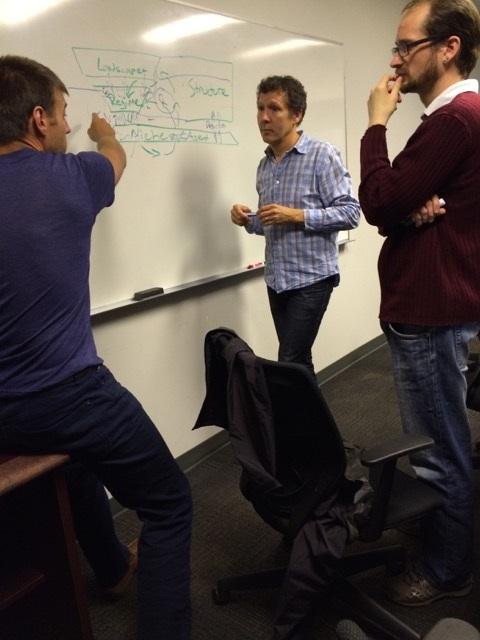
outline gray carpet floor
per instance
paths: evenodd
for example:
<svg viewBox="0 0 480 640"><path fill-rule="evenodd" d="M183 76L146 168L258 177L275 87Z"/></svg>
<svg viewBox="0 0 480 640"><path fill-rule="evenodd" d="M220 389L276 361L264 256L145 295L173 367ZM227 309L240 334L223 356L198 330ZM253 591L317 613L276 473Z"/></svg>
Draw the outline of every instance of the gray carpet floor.
<svg viewBox="0 0 480 640"><path fill-rule="evenodd" d="M276 591L255 591L236 593L228 605L218 606L211 601L211 590L218 578L275 566L282 563L286 553L279 535L263 523L239 492L238 485L240 470L233 458L230 448L227 444L187 472L192 489L194 504L194 521L192 551L193 640L270 640L276 599ZM400 432L400 423L391 374L389 351L383 346L321 385L322 390L343 436L361 446L367 446ZM425 633L440 617L461 617L480 629L480 561L476 556L474 591L468 597L442 600L427 607L411 609L392 605L385 601L382 592L383 570L374 571L357 579L362 588L418 632ZM119 602L106 602L97 590L88 566L84 562L91 618L96 640L133 640L135 636L135 583ZM318 640L335 640L334 628L338 619L328 606L318 606L316 632ZM124 511L115 516L116 527L122 540L128 542L138 536L140 525L134 513ZM387 534L382 543L401 543L414 551L418 543L414 531L395 532ZM0 632L0 640L68 640L54 637L38 628L29 634L14 637ZM471 413L473 439L480 439L480 413ZM480 474L477 470L475 481L478 487ZM479 518L477 514L477 539Z"/></svg>

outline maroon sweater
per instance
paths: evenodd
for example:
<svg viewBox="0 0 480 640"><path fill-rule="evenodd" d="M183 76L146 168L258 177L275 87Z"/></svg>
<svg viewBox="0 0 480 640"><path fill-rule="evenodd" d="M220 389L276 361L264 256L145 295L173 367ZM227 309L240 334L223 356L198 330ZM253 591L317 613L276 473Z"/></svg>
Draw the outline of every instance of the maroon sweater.
<svg viewBox="0 0 480 640"><path fill-rule="evenodd" d="M386 321L435 326L480 321L480 97L471 91L456 96L451 103L440 108L424 120L408 141L406 147L391 164L388 158L385 126L375 124L366 131L361 144L361 183L359 191L360 202L367 221L377 226L386 237L379 258L379 272L381 288L380 318ZM447 213L420 228L408 223L408 215L435 194L445 199Z"/></svg>

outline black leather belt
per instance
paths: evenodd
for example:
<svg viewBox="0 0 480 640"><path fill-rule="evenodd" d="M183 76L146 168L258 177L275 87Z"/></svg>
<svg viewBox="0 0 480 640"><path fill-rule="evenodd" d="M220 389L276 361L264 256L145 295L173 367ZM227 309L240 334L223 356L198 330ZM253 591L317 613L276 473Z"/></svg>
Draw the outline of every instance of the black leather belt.
<svg viewBox="0 0 480 640"><path fill-rule="evenodd" d="M57 384L62 385L68 384L74 382L78 382L89 374L98 369L102 365L94 365L87 367L82 370L63 380Z"/></svg>

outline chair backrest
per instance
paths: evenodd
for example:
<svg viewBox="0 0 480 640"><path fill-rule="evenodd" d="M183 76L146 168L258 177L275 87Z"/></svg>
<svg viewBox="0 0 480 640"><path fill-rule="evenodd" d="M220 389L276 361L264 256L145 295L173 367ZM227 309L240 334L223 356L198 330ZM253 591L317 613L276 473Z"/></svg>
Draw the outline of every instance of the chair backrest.
<svg viewBox="0 0 480 640"><path fill-rule="evenodd" d="M271 401L276 443L277 467L277 477L282 481L287 479L289 474L298 465L317 484L317 489L324 495L328 495L330 488L334 486L343 475L346 462L343 444L334 419L317 385L306 368L298 364L277 362L258 357L257 361L263 370Z"/></svg>
<svg viewBox="0 0 480 640"><path fill-rule="evenodd" d="M343 443L333 418L313 377L305 367L294 363L275 362L256 356L247 344L229 329L219 328L208 333L206 338L207 396L195 427L218 423L229 431L234 452L243 469L241 487L244 494L264 520L276 529L293 536L304 523L316 505L334 495L340 488L344 479L346 461ZM221 394L227 396L222 403ZM264 470L267 481L261 476Z"/></svg>
<svg viewBox="0 0 480 640"><path fill-rule="evenodd" d="M308 518L315 506L327 499L341 488L346 466L345 450L334 419L318 386L308 370L300 364L279 362L256 357L256 361L263 371L271 402L276 456L276 476L282 487L278 494L288 497L286 503L290 508L290 512L287 533L293 536ZM262 517L266 518L259 501L253 501L255 507Z"/></svg>

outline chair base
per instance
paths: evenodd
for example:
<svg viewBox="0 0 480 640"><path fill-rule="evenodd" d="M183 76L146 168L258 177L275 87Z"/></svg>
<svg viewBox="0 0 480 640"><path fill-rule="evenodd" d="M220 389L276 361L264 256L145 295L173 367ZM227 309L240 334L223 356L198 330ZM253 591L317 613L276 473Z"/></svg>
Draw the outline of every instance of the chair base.
<svg viewBox="0 0 480 640"><path fill-rule="evenodd" d="M398 544L349 554L339 561L336 576L333 583L331 597L329 602L342 616L347 615L362 624L365 628L384 640L421 640L421 636L358 589L348 581L347 577L376 567L383 566L391 573L398 573L403 569L405 562L405 550ZM238 591L280 587L285 574L286 568L282 567L274 569L220 579L212 592L212 598L215 604L224 605L230 602L232 591Z"/></svg>
<svg viewBox="0 0 480 640"><path fill-rule="evenodd" d="M344 576L349 576L381 566L385 566L387 570L390 574L399 574L405 567L406 558L405 549L400 545L387 545L389 546L379 547L363 551L346 554L339 562L338 567L338 572Z"/></svg>
<svg viewBox="0 0 480 640"><path fill-rule="evenodd" d="M381 566L385 566L388 573L393 574L401 572L405 565L405 549L399 545L391 545L361 552L351 553L342 558L339 564L338 573L333 586L332 605L343 615L347 614L357 622L361 623L368 631L375 633L383 640L421 640L421 636L389 612L345 578L361 572Z"/></svg>
<svg viewBox="0 0 480 640"><path fill-rule="evenodd" d="M368 632L383 640L421 640L421 636L395 616L390 613L375 601L361 591L342 576L338 576L334 584L333 595L330 603L343 617L347 614L351 618L362 625Z"/></svg>
<svg viewBox="0 0 480 640"><path fill-rule="evenodd" d="M227 604L230 600L230 595L231 591L235 591L252 590L270 588L278 588L281 584L287 567L273 569L221 579L217 583L216 587L212 591L212 597L215 604L220 605Z"/></svg>

